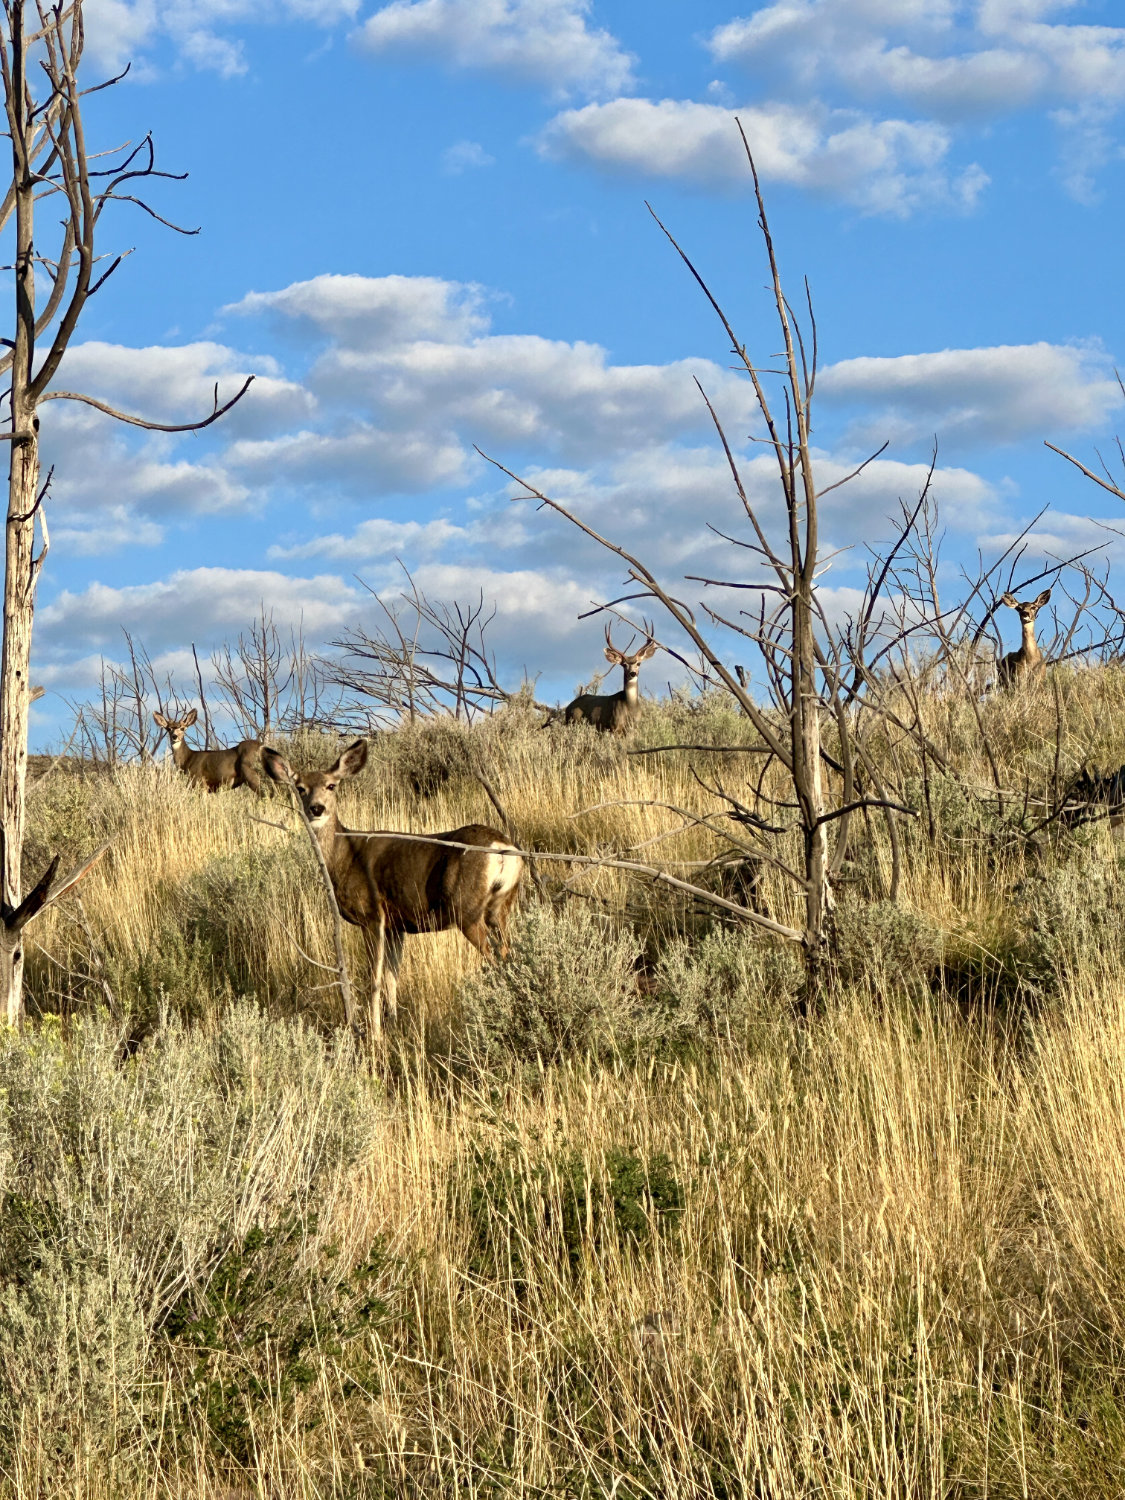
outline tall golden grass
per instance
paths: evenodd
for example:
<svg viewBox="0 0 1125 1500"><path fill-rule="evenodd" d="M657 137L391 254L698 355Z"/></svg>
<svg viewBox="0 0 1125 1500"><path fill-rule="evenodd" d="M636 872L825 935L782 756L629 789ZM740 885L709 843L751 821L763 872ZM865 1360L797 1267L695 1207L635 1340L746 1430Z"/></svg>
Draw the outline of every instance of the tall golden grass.
<svg viewBox="0 0 1125 1500"><path fill-rule="evenodd" d="M884 744L888 779L915 804L897 914L883 903L890 857L882 822L861 825L841 893L841 979L819 1013L802 1020L786 1002L780 954L752 934L738 1031L547 1063L466 1052L459 1013L477 958L457 933L409 940L401 987L408 1018L385 1071L347 1060L332 1042L340 1008L323 969L332 952L314 870L280 798L208 797L160 767L84 782L59 773L32 796L38 846L113 847L81 889L83 908L50 912L34 933L28 973L41 1019L5 1041L2 1248L37 1254L64 1223L84 1246L111 1240L138 1287L155 1287L117 1379L74 1299L108 1319L118 1293L57 1251L55 1329L71 1329L50 1390L0 1377L0 1469L8 1494L138 1495L807 1496L1118 1496L1125 1485L1125 901L1118 847L1106 826L1022 836L1057 776L1125 760L1125 677L1109 669L1069 674L981 707L1001 778L1000 801L970 705L951 697L926 702L930 730L957 773L923 789L902 745ZM482 766L525 846L587 852L638 846L680 826L662 802L700 812L714 805L691 773L700 756L628 754L641 743L749 742L746 725L719 706L660 706L631 745L495 721L463 738L447 728L385 737L343 811L354 826L436 829L497 818L469 764ZM317 1309L377 1244L379 1316L305 1339L299 1382L287 1381L285 1287L253 1284L249 1231L274 1231L297 1217L302 1237L275 1262ZM636 931L652 974L673 938L697 945L709 919L615 870L550 871L577 901ZM126 1205L140 1137L177 1184L174 1287ZM239 1441L224 1437L197 1379L201 1347L239 1405ZM222 1350L166 1324L172 1303L229 1330ZM686 862L714 849L695 827L647 849ZM250 1338L239 1305L275 1306L277 1347ZM346 1119L354 1149L329 1161L316 1121ZM245 1250L247 1267L218 1318L215 1277ZM66 1444L53 1440L63 1363L72 1411ZM707 761L730 789L746 786L745 757ZM32 1295L8 1274L0 1322ZM794 897L770 874L763 897L779 913ZM193 1153L209 1130L231 1144L205 1158ZM10 1113L35 1098L42 1132ZM328 744L292 747L326 763ZM252 1025L237 994L265 1009ZM67 1110L97 1120L84 1134Z"/></svg>

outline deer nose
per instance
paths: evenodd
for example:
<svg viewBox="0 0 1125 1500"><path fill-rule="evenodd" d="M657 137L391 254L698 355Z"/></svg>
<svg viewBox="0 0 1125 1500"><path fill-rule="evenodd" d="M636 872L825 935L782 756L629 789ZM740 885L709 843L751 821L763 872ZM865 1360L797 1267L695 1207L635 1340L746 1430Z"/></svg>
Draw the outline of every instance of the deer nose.
<svg viewBox="0 0 1125 1500"><path fill-rule="evenodd" d="M309 816L314 818L322 816L325 810L323 803L316 803L310 803L308 809Z"/></svg>

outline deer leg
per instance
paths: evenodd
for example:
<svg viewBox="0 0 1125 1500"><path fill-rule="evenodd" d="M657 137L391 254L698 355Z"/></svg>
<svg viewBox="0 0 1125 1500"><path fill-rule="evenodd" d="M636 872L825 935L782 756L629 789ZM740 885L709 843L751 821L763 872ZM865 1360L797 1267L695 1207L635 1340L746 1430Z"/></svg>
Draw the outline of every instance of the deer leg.
<svg viewBox="0 0 1125 1500"><path fill-rule="evenodd" d="M393 1027L397 1021L397 979L403 956L405 936L402 932L387 932L385 940L382 1005L385 1021L388 1028Z"/></svg>
<svg viewBox="0 0 1125 1500"><path fill-rule="evenodd" d="M383 983L386 946L386 923L385 908L381 900L376 900L373 918L363 929L370 966L370 992L369 1011L371 1040L376 1045L381 1044L383 1036Z"/></svg>
<svg viewBox="0 0 1125 1500"><path fill-rule="evenodd" d="M495 951L501 960L507 956L509 949L507 937L507 925L518 894L518 885L498 900L494 906L489 908L487 919L490 928L495 935Z"/></svg>

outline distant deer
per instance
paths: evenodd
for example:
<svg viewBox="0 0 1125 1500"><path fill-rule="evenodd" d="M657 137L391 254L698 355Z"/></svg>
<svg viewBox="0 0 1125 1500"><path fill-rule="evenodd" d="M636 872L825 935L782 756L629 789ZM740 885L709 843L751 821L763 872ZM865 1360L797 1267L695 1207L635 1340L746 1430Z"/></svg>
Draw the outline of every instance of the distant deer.
<svg viewBox="0 0 1125 1500"><path fill-rule="evenodd" d="M1043 677L1045 664L1042 652L1035 638L1035 620L1039 611L1051 598L1051 589L1047 588L1031 601L1018 601L1009 591L1000 596L1000 602L1016 610L1022 625L1022 639L1020 648L1005 655L999 663L998 685L1003 688Z"/></svg>
<svg viewBox="0 0 1125 1500"><path fill-rule="evenodd" d="M458 928L485 958L507 952L506 929L525 863L503 834L485 825L472 824L431 836L435 843L382 831L366 834L342 827L336 811L339 782L363 770L369 753L366 740L358 739L345 749L327 771L294 772L278 752L266 746L262 755L265 772L275 781L293 785L323 854L342 918L362 929L371 963L371 1019L376 1039L382 1034L384 1016L390 1024L397 1018L397 977L406 935ZM472 848L443 847L446 842Z"/></svg>
<svg viewBox="0 0 1125 1500"><path fill-rule="evenodd" d="M1114 837L1125 838L1125 765L1106 775L1092 774L1084 764L1081 773L1070 785L1064 794L1060 811L1060 819L1066 826L1075 827L1107 817Z"/></svg>
<svg viewBox="0 0 1125 1500"><path fill-rule="evenodd" d="M627 733L639 715L638 677L640 664L655 654L657 647L650 631L646 631L646 641L638 651L630 655L624 653L612 644L610 625L606 625L605 657L613 665L621 665L624 675L623 690L613 695L580 694L563 710L564 723L587 722L600 731L621 734Z"/></svg>
<svg viewBox="0 0 1125 1500"><path fill-rule="evenodd" d="M158 712L153 715L155 722L169 734L175 766L191 779L203 783L209 792L216 792L221 788L248 786L257 794L261 791L260 768L261 743L255 739L246 739L233 748L206 750L189 749L185 743L185 732L197 721L197 710L193 709L181 719L170 719Z"/></svg>

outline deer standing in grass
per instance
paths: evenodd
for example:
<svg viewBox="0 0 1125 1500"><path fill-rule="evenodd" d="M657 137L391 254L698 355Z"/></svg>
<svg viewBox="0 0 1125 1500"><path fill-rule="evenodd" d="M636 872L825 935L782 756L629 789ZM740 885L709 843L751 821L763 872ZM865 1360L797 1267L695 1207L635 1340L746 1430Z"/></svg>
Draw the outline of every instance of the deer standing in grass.
<svg viewBox="0 0 1125 1500"><path fill-rule="evenodd" d="M1052 589L1048 588L1031 601L1019 601L1008 591L1000 597L1000 602L1016 610L1021 622L1022 639L1020 648L1005 655L999 663L998 686L1005 688L1041 678L1045 671L1045 661L1035 636L1035 622L1038 612L1050 599Z"/></svg>
<svg viewBox="0 0 1125 1500"><path fill-rule="evenodd" d="M376 1041L381 1037L384 1019L391 1025L397 1017L397 979L406 935L458 928L485 958L507 953L506 930L525 862L503 835L487 825L471 824L443 833L416 838L393 832L362 833L342 827L336 814L339 782L362 771L367 761L368 743L360 738L346 748L328 770L295 772L274 748L263 749L263 766L269 777L296 789L307 822L321 849L342 918L362 929L371 964L371 1028Z"/></svg>
<svg viewBox="0 0 1125 1500"><path fill-rule="evenodd" d="M160 713L153 713L154 721L169 734L175 766L191 779L203 783L210 792L247 785L257 794L261 789L259 770L262 745L257 739L245 739L237 747L209 750L189 749L185 743L185 733L197 720L197 710L193 709L181 719L171 719Z"/></svg>
<svg viewBox="0 0 1125 1500"><path fill-rule="evenodd" d="M600 731L624 735L632 728L639 714L638 678L640 665L656 653L657 647L650 630L646 631L646 642L636 653L626 654L613 645L610 626L606 625L605 655L608 662L623 667L624 679L622 691L612 695L580 694L563 710L564 723L587 722Z"/></svg>

